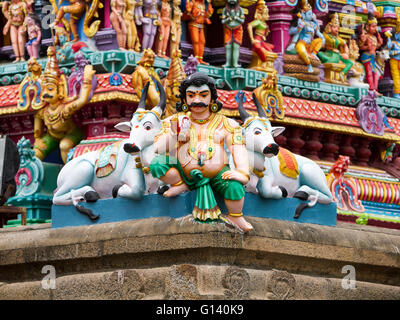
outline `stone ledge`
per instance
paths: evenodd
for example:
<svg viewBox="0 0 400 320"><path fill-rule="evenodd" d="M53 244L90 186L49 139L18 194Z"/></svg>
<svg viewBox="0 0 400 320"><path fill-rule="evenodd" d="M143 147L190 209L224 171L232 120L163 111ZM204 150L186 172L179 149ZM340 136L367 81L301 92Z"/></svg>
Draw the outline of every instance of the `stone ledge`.
<svg viewBox="0 0 400 320"><path fill-rule="evenodd" d="M41 270L44 265L54 265L59 276L78 274L82 275L128 268L152 269L174 265L185 264L217 266L228 265L259 270L277 269L313 277L343 278L341 271L344 265L352 265L356 268L357 280L376 284L400 286L400 232L375 228L359 227L347 224L331 227L252 217L247 217L256 229L245 236L221 224L203 224L193 223L189 215L180 219L156 218L59 229L50 229L48 225L4 230L0 231L0 281L8 285L22 281L37 281L43 277Z"/></svg>

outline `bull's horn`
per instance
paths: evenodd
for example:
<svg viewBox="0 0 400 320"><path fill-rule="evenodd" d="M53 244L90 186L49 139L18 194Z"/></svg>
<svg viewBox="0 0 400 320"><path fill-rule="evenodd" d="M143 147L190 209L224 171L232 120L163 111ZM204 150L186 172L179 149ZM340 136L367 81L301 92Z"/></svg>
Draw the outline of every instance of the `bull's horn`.
<svg viewBox="0 0 400 320"><path fill-rule="evenodd" d="M161 117L166 107L166 94L164 89L161 83L157 80L155 80L156 84L157 87L160 95L160 99L158 105L152 109L153 111L157 112L160 116Z"/></svg>
<svg viewBox="0 0 400 320"><path fill-rule="evenodd" d="M253 100L257 108L257 110L259 117L263 118L267 118L266 114L265 114L264 110L261 105L254 92L252 94Z"/></svg>
<svg viewBox="0 0 400 320"><path fill-rule="evenodd" d="M146 101L148 93L148 89L149 89L150 82L147 82L142 92L140 100L138 106L137 110L141 109L145 110L146 106Z"/></svg>
<svg viewBox="0 0 400 320"><path fill-rule="evenodd" d="M252 116L247 112L243 106L243 100L241 95L243 94L243 98L244 97L244 93L241 93L239 96L238 103L238 108L241 120L244 122L250 117Z"/></svg>

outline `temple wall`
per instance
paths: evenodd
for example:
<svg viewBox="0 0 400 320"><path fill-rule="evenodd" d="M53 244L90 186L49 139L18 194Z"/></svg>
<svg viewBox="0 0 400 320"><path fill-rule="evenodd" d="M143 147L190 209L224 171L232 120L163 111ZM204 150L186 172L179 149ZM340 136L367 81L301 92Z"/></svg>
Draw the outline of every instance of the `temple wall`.
<svg viewBox="0 0 400 320"><path fill-rule="evenodd" d="M256 229L246 236L221 224L194 224L188 216L180 219L156 218L59 229L51 229L50 224L35 226L0 229L0 299L210 299L400 299L400 231L373 227L339 223L337 227L330 227L251 217L247 218ZM42 280L46 275L41 272L45 265L54 266L56 273L56 289L42 289ZM354 266L356 274L356 289L346 289L342 288L342 280L348 273L342 273L342 268L349 265Z"/></svg>

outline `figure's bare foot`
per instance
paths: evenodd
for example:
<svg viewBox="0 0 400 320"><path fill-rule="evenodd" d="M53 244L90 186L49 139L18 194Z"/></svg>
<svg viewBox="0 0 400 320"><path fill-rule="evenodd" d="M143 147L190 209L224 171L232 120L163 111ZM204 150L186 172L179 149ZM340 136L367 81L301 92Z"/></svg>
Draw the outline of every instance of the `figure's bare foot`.
<svg viewBox="0 0 400 320"><path fill-rule="evenodd" d="M189 188L186 183L182 183L182 184L174 186L173 186L165 192L163 194L164 197L174 197L178 195L187 191L189 191Z"/></svg>
<svg viewBox="0 0 400 320"><path fill-rule="evenodd" d="M227 215L226 218L231 223L245 233L250 231L254 229L253 228L252 225L245 220L243 216L238 217L234 217L230 215Z"/></svg>

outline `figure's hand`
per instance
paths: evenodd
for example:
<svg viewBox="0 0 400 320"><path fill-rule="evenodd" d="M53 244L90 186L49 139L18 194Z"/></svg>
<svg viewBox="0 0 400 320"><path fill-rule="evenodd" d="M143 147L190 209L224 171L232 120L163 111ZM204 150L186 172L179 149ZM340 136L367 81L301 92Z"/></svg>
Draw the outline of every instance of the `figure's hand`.
<svg viewBox="0 0 400 320"><path fill-rule="evenodd" d="M341 55L343 59L348 60L349 59L349 55L346 53L345 53L341 54Z"/></svg>
<svg viewBox="0 0 400 320"><path fill-rule="evenodd" d="M88 80L91 81L93 77L96 72L93 68L93 66L91 65L86 65L84 71L84 80Z"/></svg>
<svg viewBox="0 0 400 320"><path fill-rule="evenodd" d="M151 23L151 19L146 17L143 17L141 20L142 23L145 24L150 24Z"/></svg>
<svg viewBox="0 0 400 320"><path fill-rule="evenodd" d="M248 180L249 182L249 177L242 173L238 171L234 170L227 170L229 171L225 171L221 176L223 180L235 180L243 184L247 184Z"/></svg>

